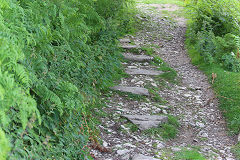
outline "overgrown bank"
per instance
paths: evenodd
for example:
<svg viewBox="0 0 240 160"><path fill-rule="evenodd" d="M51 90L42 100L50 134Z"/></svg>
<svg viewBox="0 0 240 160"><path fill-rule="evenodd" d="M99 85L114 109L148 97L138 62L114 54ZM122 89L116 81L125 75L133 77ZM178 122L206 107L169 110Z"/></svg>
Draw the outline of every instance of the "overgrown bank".
<svg viewBox="0 0 240 160"><path fill-rule="evenodd" d="M0 0L0 7L0 106L0 159L92 159L88 155L88 149L87 144L88 140L97 142L93 119L91 113L93 108L99 103L98 98L99 90L106 88L111 84L112 79L115 79L121 72L119 58L119 52L116 41L118 36L128 30L131 30L130 26L133 21L129 7L133 3L129 0L120 0L116 1L104 0L90 1L92 0L48 1L42 1L38 0L34 1L26 0L17 1L11 0Z"/></svg>
<svg viewBox="0 0 240 160"><path fill-rule="evenodd" d="M201 0L197 1L187 1L187 7L190 17L187 34L187 47L193 63L205 72L209 77L215 90L217 98L219 99L222 112L226 119L229 130L232 134L238 134L240 130L240 87L239 83L240 79L240 60L239 51L240 45L239 40L240 34L239 30L240 18L240 2L236 0L232 1L228 0L221 1L213 0Z"/></svg>

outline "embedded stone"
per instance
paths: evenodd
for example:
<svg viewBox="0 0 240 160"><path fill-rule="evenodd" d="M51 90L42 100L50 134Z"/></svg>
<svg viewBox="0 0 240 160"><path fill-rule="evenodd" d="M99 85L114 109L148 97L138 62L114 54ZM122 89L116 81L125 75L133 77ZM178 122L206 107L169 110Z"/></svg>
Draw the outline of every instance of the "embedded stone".
<svg viewBox="0 0 240 160"><path fill-rule="evenodd" d="M141 69L127 69L124 71L128 74L133 75L146 75L155 76L159 75L163 73L162 71L151 70Z"/></svg>
<svg viewBox="0 0 240 160"><path fill-rule="evenodd" d="M131 41L131 40L127 38L124 38L119 40L121 44L122 43L130 43Z"/></svg>
<svg viewBox="0 0 240 160"><path fill-rule="evenodd" d="M124 53L123 55L125 59L133 61L141 62L154 60L153 59L153 57L145 55L136 55L129 53Z"/></svg>
<svg viewBox="0 0 240 160"><path fill-rule="evenodd" d="M135 45L128 44L124 44L120 46L124 49L134 49L139 48Z"/></svg>
<svg viewBox="0 0 240 160"><path fill-rule="evenodd" d="M152 128L157 128L160 124L165 123L168 121L168 117L164 115L123 115L121 116L126 118L136 125L138 125L140 130L144 130Z"/></svg>
<svg viewBox="0 0 240 160"><path fill-rule="evenodd" d="M119 86L115 86L110 88L113 90L114 90L122 92L126 92L138 95L143 95L148 96L150 95L147 89L139 87L133 87Z"/></svg>
<svg viewBox="0 0 240 160"><path fill-rule="evenodd" d="M133 160L160 160L149 156L146 156L141 154L137 154L133 156L132 159Z"/></svg>

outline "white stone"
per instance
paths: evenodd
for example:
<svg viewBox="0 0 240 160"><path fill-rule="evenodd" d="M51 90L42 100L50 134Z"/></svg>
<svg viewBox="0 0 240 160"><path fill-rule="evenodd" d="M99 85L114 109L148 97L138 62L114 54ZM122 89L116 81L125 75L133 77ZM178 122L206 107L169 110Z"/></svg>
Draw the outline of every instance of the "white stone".
<svg viewBox="0 0 240 160"><path fill-rule="evenodd" d="M122 148L122 145L118 144L114 147L117 148Z"/></svg>
<svg viewBox="0 0 240 160"><path fill-rule="evenodd" d="M168 106L160 105L159 104L159 108L168 109L170 108Z"/></svg>
<svg viewBox="0 0 240 160"><path fill-rule="evenodd" d="M179 87L180 90L186 90L188 88L184 87Z"/></svg>
<svg viewBox="0 0 240 160"><path fill-rule="evenodd" d="M157 146L158 149L160 149L164 148L164 145L161 143L160 142Z"/></svg>
<svg viewBox="0 0 240 160"><path fill-rule="evenodd" d="M132 159L133 160L160 160L149 156L146 156L141 154L137 154L133 156Z"/></svg>
<svg viewBox="0 0 240 160"><path fill-rule="evenodd" d="M119 40L121 44L122 43L130 43L131 41L131 40L127 38L124 38Z"/></svg>
<svg viewBox="0 0 240 160"><path fill-rule="evenodd" d="M130 150L126 149L122 149L124 150L118 150L117 153L118 155L122 155L126 154L130 152Z"/></svg>
<svg viewBox="0 0 240 160"><path fill-rule="evenodd" d="M124 49L134 49L139 48L135 45L128 44L124 44L120 46Z"/></svg>
<svg viewBox="0 0 240 160"><path fill-rule="evenodd" d="M132 93L132 94L143 95L148 96L150 95L147 89L146 88L136 87L132 87L120 86L121 85L112 87L110 88L117 91Z"/></svg>
<svg viewBox="0 0 240 160"><path fill-rule="evenodd" d="M187 94L183 94L185 95L183 96L188 98L192 96L193 95Z"/></svg>
<svg viewBox="0 0 240 160"><path fill-rule="evenodd" d="M155 81L151 78L146 78L145 80L153 82L151 81Z"/></svg>
<svg viewBox="0 0 240 160"><path fill-rule="evenodd" d="M138 82L134 84L138 85L143 85L145 83L142 81L138 81Z"/></svg>
<svg viewBox="0 0 240 160"><path fill-rule="evenodd" d="M166 110L162 110L163 114L168 114Z"/></svg>
<svg viewBox="0 0 240 160"><path fill-rule="evenodd" d="M205 125L204 124L200 122L196 122L196 126L200 127L201 128L205 127Z"/></svg>
<svg viewBox="0 0 240 160"><path fill-rule="evenodd" d="M181 148L175 147L173 147L171 148L173 152L176 152L181 151Z"/></svg>
<svg viewBox="0 0 240 160"><path fill-rule="evenodd" d="M151 84L153 87L157 87L157 84L155 83L151 83Z"/></svg>
<svg viewBox="0 0 240 160"><path fill-rule="evenodd" d="M124 146L131 147L131 148L135 148L137 146L130 144L132 143L125 143Z"/></svg>
<svg viewBox="0 0 240 160"><path fill-rule="evenodd" d="M108 143L104 141L103 142L103 147L107 147L108 145Z"/></svg>
<svg viewBox="0 0 240 160"><path fill-rule="evenodd" d="M135 66L128 66L129 69L137 69L139 67Z"/></svg>
<svg viewBox="0 0 240 160"><path fill-rule="evenodd" d="M130 155L128 154L125 155L120 159L125 160L129 160L130 159Z"/></svg>
<svg viewBox="0 0 240 160"><path fill-rule="evenodd" d="M208 134L206 133L204 133L200 136L206 138L208 137Z"/></svg>

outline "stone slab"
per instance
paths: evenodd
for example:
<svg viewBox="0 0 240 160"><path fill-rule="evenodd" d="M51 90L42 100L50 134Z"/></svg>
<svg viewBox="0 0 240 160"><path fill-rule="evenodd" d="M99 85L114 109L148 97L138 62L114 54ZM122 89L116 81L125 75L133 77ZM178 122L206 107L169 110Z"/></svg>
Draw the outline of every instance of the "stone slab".
<svg viewBox="0 0 240 160"><path fill-rule="evenodd" d="M130 53L127 53L123 54L124 58L132 61L143 62L154 60L152 59L154 58L146 55L135 55Z"/></svg>
<svg viewBox="0 0 240 160"><path fill-rule="evenodd" d="M122 117L124 117L131 121L133 123L137 125L138 125L140 130L144 130L152 128L156 128L160 125L158 124L166 123L168 121L168 117L164 115L122 115Z"/></svg>
<svg viewBox="0 0 240 160"><path fill-rule="evenodd" d="M121 44L122 43L130 43L131 41L131 40L127 38L124 38L119 40Z"/></svg>
<svg viewBox="0 0 240 160"><path fill-rule="evenodd" d="M124 49L136 49L139 48L135 45L127 44L123 44L120 46Z"/></svg>
<svg viewBox="0 0 240 160"><path fill-rule="evenodd" d="M125 71L127 74L134 75L146 75L155 76L159 75L163 73L162 71L151 70L141 69L131 69L127 68L129 69L125 69Z"/></svg>
<svg viewBox="0 0 240 160"><path fill-rule="evenodd" d="M124 92L126 92L138 95L142 95L149 96L149 93L147 89L139 87L133 87L119 86L115 86L110 88L113 90Z"/></svg>
<svg viewBox="0 0 240 160"><path fill-rule="evenodd" d="M137 154L133 156L132 159L133 160L160 160L149 156L146 156L141 154Z"/></svg>

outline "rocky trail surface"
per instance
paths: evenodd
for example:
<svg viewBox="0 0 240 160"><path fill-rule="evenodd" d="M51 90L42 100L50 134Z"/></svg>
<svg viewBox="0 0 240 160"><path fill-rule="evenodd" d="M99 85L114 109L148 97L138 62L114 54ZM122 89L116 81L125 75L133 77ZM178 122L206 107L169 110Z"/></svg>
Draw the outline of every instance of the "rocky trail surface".
<svg viewBox="0 0 240 160"><path fill-rule="evenodd" d="M205 159L214 160L235 160L234 156L231 152L231 147L234 143L234 139L228 136L226 129L225 122L218 108L218 102L211 87L206 76L194 66L191 63L186 53L184 46L186 25L183 18L175 16L172 18L162 14L163 7L171 13L182 8L170 4L166 5L158 4L139 4L138 8L141 14L137 15L140 20L139 31L133 36L128 36L120 40L120 43L125 50L123 56L126 60L123 65L128 76L122 78L118 85L111 88L111 91L103 97L107 105L103 109L108 115L102 118L100 128L103 141L103 146L112 150L111 152L102 152L95 150L90 151L96 160L146 160L169 159L185 159L178 155L188 151L193 152L198 151ZM172 117L177 117L179 125L174 124L178 132L175 137L171 137L174 131ZM154 48L154 54L149 54L146 48ZM163 66L164 63L156 57L163 59L168 65Z"/></svg>

